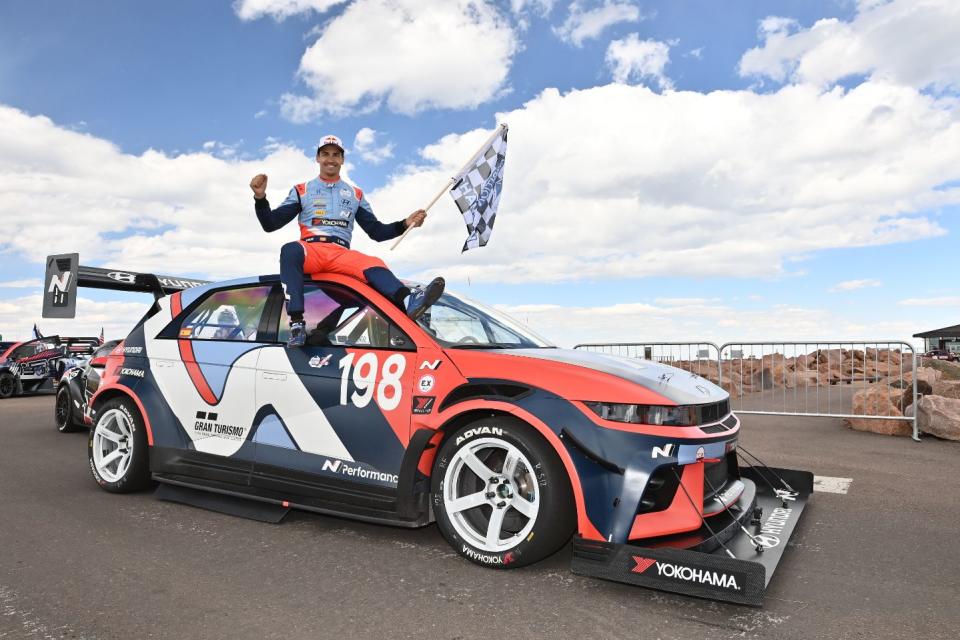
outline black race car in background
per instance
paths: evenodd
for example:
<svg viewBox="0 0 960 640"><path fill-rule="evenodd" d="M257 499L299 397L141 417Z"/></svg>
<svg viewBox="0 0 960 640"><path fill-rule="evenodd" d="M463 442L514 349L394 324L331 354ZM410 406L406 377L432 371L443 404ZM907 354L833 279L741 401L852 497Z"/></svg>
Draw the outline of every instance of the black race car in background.
<svg viewBox="0 0 960 640"><path fill-rule="evenodd" d="M13 344L7 348L0 357L0 399L22 394L54 389L56 383L66 370L87 360L100 343L97 337L70 337L50 336Z"/></svg>
<svg viewBox="0 0 960 640"><path fill-rule="evenodd" d="M63 433L73 432L85 429L88 424L87 406L89 400L99 387L101 376L109 354L121 341L113 340L105 343L94 351L90 358L81 364L68 368L60 378L57 387L55 406L55 420L58 430Z"/></svg>

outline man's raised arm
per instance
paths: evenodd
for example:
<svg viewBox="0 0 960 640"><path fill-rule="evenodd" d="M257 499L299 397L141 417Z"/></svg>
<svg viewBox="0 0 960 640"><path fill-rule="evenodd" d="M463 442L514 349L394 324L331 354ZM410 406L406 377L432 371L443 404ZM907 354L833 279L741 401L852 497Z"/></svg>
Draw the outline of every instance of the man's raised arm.
<svg viewBox="0 0 960 640"><path fill-rule="evenodd" d="M271 232L281 228L299 215L302 209L298 193L295 186L291 191L285 201L275 209L271 210L269 202L266 198L267 178L266 174L259 174L250 181L250 186L254 193L256 215L264 231Z"/></svg>

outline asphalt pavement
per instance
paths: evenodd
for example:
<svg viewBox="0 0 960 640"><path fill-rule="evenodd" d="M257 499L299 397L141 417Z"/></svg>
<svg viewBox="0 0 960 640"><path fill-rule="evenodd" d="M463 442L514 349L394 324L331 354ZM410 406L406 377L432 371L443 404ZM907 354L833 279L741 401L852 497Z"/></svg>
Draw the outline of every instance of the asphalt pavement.
<svg viewBox="0 0 960 640"><path fill-rule="evenodd" d="M819 477L853 479L846 493L816 493L811 499L760 608L722 604L576 576L569 572L570 546L538 565L513 571L496 571L475 566L456 556L434 527L406 530L296 512L276 526L157 500L149 492L118 497L99 490L87 469L86 434L58 434L53 423L53 395L0 400L0 638L298 639L303 638L630 638L799 638L957 638L960 627L960 514L960 444L927 438L920 442L846 430L838 419L744 416L741 444L772 466L812 470Z"/></svg>

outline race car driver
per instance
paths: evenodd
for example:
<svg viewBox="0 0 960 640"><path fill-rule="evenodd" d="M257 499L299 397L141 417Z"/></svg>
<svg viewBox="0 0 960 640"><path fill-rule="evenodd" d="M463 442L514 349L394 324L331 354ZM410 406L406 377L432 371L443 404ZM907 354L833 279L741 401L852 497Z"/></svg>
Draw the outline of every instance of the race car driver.
<svg viewBox="0 0 960 640"><path fill-rule="evenodd" d="M283 245L280 254L280 271L290 323L290 336L287 347L304 346L306 335L304 319L303 273L323 272L338 273L366 281L415 320L439 298L444 288L444 278L434 278L427 286L411 291L391 272L381 260L350 249L354 221L358 223L371 239L379 242L399 237L409 226L421 226L426 216L425 210L417 210L404 219L388 224L381 223L375 216L361 190L341 179L340 171L344 161L344 149L341 139L334 135L327 135L319 141L316 158L320 169L319 177L294 186L282 204L272 210L266 197L267 175L259 174L251 180L250 186L254 193L256 215L265 232L275 231L297 217L301 234L300 240Z"/></svg>

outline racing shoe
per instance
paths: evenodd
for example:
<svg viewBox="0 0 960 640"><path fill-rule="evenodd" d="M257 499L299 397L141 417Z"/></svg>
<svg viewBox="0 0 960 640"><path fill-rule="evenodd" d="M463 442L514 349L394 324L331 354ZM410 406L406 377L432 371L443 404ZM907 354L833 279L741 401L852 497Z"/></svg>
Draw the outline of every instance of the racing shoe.
<svg viewBox="0 0 960 640"><path fill-rule="evenodd" d="M416 320L433 304L437 301L442 294L446 283L442 277L436 277L425 287L418 287L412 291L408 298L407 302L406 313L411 319Z"/></svg>
<svg viewBox="0 0 960 640"><path fill-rule="evenodd" d="M305 327L305 323L301 321L302 322L290 322L290 334L287 343L287 348L302 347L305 343L306 334Z"/></svg>

